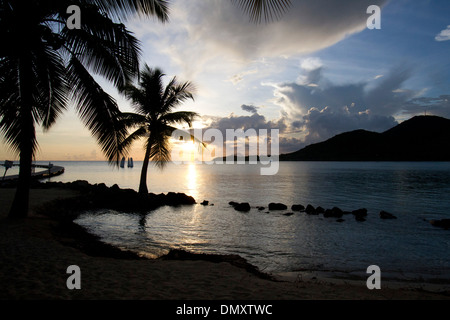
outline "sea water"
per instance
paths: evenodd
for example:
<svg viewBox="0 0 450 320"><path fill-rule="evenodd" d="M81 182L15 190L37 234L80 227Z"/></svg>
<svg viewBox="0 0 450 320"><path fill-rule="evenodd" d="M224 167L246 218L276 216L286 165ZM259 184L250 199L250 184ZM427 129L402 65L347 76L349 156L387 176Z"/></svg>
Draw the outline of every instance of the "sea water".
<svg viewBox="0 0 450 320"><path fill-rule="evenodd" d="M450 231L433 227L428 220L450 218L450 162L281 162L279 172L272 176L261 176L259 165L237 164L210 165L202 164L170 164L163 170L150 166L147 181L150 193L182 192L194 197L199 204L190 206L164 207L145 213L104 210L83 213L76 222L102 238L105 242L152 257L163 255L174 247L199 253L238 254L265 272L277 272L315 270L358 274L364 273L369 265L378 265L385 274L395 274L406 279L450 279ZM81 179L93 183L117 184L122 188L138 189L141 162L135 162L134 168L114 168L103 162L53 162L66 168L65 173L50 180L67 182ZM326 209L335 206L347 211L364 208L369 211L365 222L356 221L352 215L343 215L344 222L337 222L335 218L326 218L321 215L308 215L303 212L286 215L293 204L320 206ZM229 201L248 202L252 207L249 212L239 212L229 205ZM289 206L287 211L269 211L267 207L270 202L280 202ZM381 209L394 214L398 219L384 220L378 216ZM208 206L199 205L204 200L210 201Z"/></svg>

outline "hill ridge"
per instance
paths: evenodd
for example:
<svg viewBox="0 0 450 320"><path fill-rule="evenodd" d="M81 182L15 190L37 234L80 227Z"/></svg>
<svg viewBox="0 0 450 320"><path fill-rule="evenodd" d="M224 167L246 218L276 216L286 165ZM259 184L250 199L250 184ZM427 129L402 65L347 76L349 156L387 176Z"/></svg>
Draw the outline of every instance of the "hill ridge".
<svg viewBox="0 0 450 320"><path fill-rule="evenodd" d="M280 161L450 161L450 120L439 116L415 116L381 133L359 129L338 134L327 140L307 146L295 152L280 155Z"/></svg>

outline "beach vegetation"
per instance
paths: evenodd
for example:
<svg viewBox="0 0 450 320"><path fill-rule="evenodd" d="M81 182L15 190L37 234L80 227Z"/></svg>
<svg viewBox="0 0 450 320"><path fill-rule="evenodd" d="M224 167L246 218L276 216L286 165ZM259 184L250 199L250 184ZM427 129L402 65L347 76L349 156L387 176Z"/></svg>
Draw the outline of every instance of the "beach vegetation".
<svg viewBox="0 0 450 320"><path fill-rule="evenodd" d="M138 14L142 16L154 16L160 21L164 22L168 20L168 1L160 0L122 0L118 1L100 0L61 0L57 1L47 0L32 1L14 0L1 0L0 5L0 40L2 44L0 48L0 130L6 143L20 158L19 177L15 197L8 216L15 218L26 217L28 213L29 195L32 162L38 150L36 130L40 126L44 131L48 131L72 102L82 121L99 143L104 154L111 162L118 161L117 154L119 141L127 132L120 125L118 117L120 111L114 99L102 89L95 75L102 77L119 89L124 87L139 71L140 50L138 41L122 22L128 17ZM67 8L72 5L78 6L82 13L82 22L79 29L67 27Z"/></svg>

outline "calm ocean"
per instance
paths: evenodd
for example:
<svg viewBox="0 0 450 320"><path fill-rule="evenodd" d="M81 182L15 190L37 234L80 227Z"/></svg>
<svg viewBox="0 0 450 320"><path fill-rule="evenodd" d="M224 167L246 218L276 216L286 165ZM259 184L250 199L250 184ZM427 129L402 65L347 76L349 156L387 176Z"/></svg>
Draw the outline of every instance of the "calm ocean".
<svg viewBox="0 0 450 320"><path fill-rule="evenodd" d="M98 235L106 242L151 256L158 256L168 252L169 248L180 248L196 252L240 255L266 272L280 272L302 270L314 270L338 272L349 274L364 274L369 265L378 265L385 274L393 274L404 279L419 279L436 278L450 280L450 231L431 226L426 220L450 218L450 163L382 162L281 162L278 174L271 176L259 175L259 165L244 165L170 164L162 171L150 166L148 178L149 193L183 192L194 197L198 203L207 200L214 205L204 206L164 207L146 214L105 210L98 212L86 212L76 222ZM91 183L117 184L122 188L138 189L141 162L135 162L134 168L115 169L102 162L53 162L66 168L65 174L50 180L61 181L87 180ZM368 208L367 221L357 222L352 215L344 215L344 222L337 222L335 218L327 218L298 213L286 217L292 204L310 204L327 208L337 207L349 211L361 208ZM252 207L250 212L244 213L236 211L228 205L228 201L249 202ZM269 202L282 202L289 206L287 211L267 211ZM382 209L398 217L394 220L383 220L378 217ZM256 206L265 206L265 210L259 211Z"/></svg>

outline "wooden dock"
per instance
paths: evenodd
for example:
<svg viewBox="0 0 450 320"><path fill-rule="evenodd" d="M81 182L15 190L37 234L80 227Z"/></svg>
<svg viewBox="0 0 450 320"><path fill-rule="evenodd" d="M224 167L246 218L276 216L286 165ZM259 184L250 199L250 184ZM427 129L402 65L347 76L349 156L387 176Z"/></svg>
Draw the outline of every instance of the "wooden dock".
<svg viewBox="0 0 450 320"><path fill-rule="evenodd" d="M64 173L64 167L59 166L55 166L51 164L47 165L34 165L33 163L32 168L42 168L47 170L45 170L31 173L31 177L38 180L41 179L49 178L55 176L57 176ZM19 179L19 175L6 175L3 179L1 175L0 177L0 181L11 181ZM18 164L13 164L13 166L18 166ZM0 165L4 166L3 164Z"/></svg>

